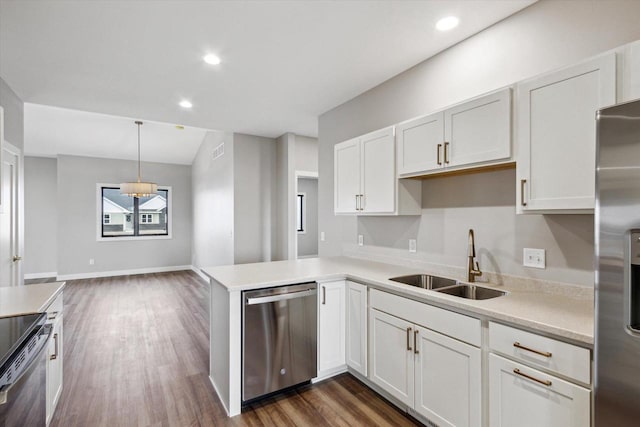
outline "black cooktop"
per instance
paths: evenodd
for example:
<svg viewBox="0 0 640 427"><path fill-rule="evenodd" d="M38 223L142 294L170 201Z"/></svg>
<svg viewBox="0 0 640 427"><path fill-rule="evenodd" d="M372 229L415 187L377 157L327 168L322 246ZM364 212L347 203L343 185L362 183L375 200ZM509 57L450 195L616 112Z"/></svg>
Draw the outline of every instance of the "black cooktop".
<svg viewBox="0 0 640 427"><path fill-rule="evenodd" d="M39 313L37 314L23 315L19 316L0 318L0 371L2 371L5 364L14 352L42 326L46 320L46 313Z"/></svg>

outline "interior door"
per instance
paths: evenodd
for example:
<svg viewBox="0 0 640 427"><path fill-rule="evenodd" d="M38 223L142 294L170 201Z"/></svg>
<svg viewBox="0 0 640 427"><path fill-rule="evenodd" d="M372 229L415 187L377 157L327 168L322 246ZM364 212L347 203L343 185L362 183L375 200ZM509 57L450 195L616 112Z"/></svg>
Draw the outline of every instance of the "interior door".
<svg viewBox="0 0 640 427"><path fill-rule="evenodd" d="M2 200L2 208L0 212L0 286L16 286L20 284L21 270L19 236L19 205L18 201L19 187L20 151L4 142L1 168L2 178L0 182L2 187L0 193Z"/></svg>

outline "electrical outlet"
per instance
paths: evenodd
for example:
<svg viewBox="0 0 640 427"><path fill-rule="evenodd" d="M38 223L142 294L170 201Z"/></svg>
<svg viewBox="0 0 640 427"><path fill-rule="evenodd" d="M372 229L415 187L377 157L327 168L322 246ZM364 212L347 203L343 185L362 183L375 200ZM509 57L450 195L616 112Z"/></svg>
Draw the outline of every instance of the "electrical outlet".
<svg viewBox="0 0 640 427"><path fill-rule="evenodd" d="M325 232L323 231L321 232L320 233L320 239L321 241L325 241Z"/></svg>
<svg viewBox="0 0 640 427"><path fill-rule="evenodd" d="M412 253L416 253L417 251L417 244L416 239L409 239L409 252Z"/></svg>
<svg viewBox="0 0 640 427"><path fill-rule="evenodd" d="M363 246L364 244L364 239L363 235L358 235L358 244L359 246Z"/></svg>
<svg viewBox="0 0 640 427"><path fill-rule="evenodd" d="M523 253L523 266L542 269L546 269L546 263L545 250L543 249L524 248Z"/></svg>
<svg viewBox="0 0 640 427"><path fill-rule="evenodd" d="M95 264L95 260L92 258L90 258L89 261L89 265L93 265Z"/></svg>

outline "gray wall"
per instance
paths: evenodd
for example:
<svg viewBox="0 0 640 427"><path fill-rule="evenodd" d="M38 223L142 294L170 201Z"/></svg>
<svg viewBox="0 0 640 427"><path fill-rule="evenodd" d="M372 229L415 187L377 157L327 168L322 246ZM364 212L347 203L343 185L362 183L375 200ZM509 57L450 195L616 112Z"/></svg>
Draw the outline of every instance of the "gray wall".
<svg viewBox="0 0 640 427"><path fill-rule="evenodd" d="M318 254L318 179L313 179L298 178L298 193L305 193L306 207L306 215L305 234L297 233L297 246L298 256L310 256Z"/></svg>
<svg viewBox="0 0 640 427"><path fill-rule="evenodd" d="M233 264L234 260L234 153L233 134L220 132L208 132L196 155L192 165L193 225L192 265L199 268L210 266ZM223 156L213 160L213 149L223 142L225 143L225 151Z"/></svg>
<svg viewBox="0 0 640 427"><path fill-rule="evenodd" d="M187 266L191 264L192 207L191 188L191 166L143 162L142 167L143 179L172 187L172 238L160 240L106 241L97 241L97 202L96 183L112 183L116 184L136 178L136 161L103 159L60 155L57 162L58 214L58 275L64 275L162 267ZM89 265L89 258L95 259L95 265Z"/></svg>
<svg viewBox="0 0 640 427"><path fill-rule="evenodd" d="M295 171L318 172L318 142L317 138L314 138L295 135Z"/></svg>
<svg viewBox="0 0 640 427"><path fill-rule="evenodd" d="M58 250L57 241L57 164L56 158L30 157L24 157L24 166L25 210L25 247L23 267L26 275L38 275L52 277L44 273L52 273L57 272L57 254Z"/></svg>
<svg viewBox="0 0 640 427"><path fill-rule="evenodd" d="M256 262L271 261L275 254L276 244L277 218L276 165L276 139L235 133L233 138L234 148L234 227L235 231L234 248L234 262L238 264Z"/></svg>
<svg viewBox="0 0 640 427"><path fill-rule="evenodd" d="M24 103L6 83L1 77L0 79L0 104L4 109L4 121L5 127L4 134L5 140L22 150L24 146Z"/></svg>
<svg viewBox="0 0 640 427"><path fill-rule="evenodd" d="M593 216L515 216L515 178L512 171L455 178L443 178L423 183L423 215L419 218L372 218L338 217L333 215L333 145L346 139L426 113L503 86L567 65L640 38L640 1L582 1L542 0L497 24L320 116L319 121L319 207L319 230L326 232L326 241L320 243L320 255L325 256L341 254L344 246L356 243L358 233L365 234L365 243L390 248L408 247L408 237L417 236L420 260L435 260L464 267L464 246L466 230L473 226L482 228L477 237L481 252L480 261L485 269L541 278L592 285ZM548 251L547 270L524 269L521 264L523 246L544 248ZM478 191L473 204L463 203L456 195L469 193L470 186ZM494 186L475 186L476 181ZM479 224L479 213L486 223ZM496 186L502 193L498 198ZM446 186L446 193L439 187Z"/></svg>

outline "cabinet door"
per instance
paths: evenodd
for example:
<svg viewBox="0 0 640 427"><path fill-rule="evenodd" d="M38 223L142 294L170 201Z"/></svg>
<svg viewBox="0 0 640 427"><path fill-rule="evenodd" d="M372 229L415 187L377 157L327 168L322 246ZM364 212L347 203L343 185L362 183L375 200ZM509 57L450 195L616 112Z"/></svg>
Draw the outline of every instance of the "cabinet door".
<svg viewBox="0 0 640 427"><path fill-rule="evenodd" d="M590 391L586 389L490 353L489 371L490 383L490 427L510 427L514 426L525 427L590 427Z"/></svg>
<svg viewBox="0 0 640 427"><path fill-rule="evenodd" d="M367 374L367 286L358 283L347 281L346 292L347 311L346 320L347 325L346 330L346 362L348 366L365 377Z"/></svg>
<svg viewBox="0 0 640 427"><path fill-rule="evenodd" d="M400 401L408 406L413 407L414 403L414 380L413 325L403 320L370 308L370 337L369 350L371 365L369 369L369 379Z"/></svg>
<svg viewBox="0 0 640 427"><path fill-rule="evenodd" d="M439 426L460 427L481 426L481 353L480 349L428 329L418 327L414 332L414 338L416 349L415 410L419 413Z"/></svg>
<svg viewBox="0 0 640 427"><path fill-rule="evenodd" d="M46 381L46 423L48 425L53 415L62 391L63 383L63 318L59 313L53 323L53 328L47 352Z"/></svg>
<svg viewBox="0 0 640 427"><path fill-rule="evenodd" d="M407 176L443 168L443 164L444 116L442 112L433 114L412 120L401 124L396 127L396 136L398 145L397 150L398 158L397 162L398 172L399 176Z"/></svg>
<svg viewBox="0 0 640 427"><path fill-rule="evenodd" d="M396 194L397 180L395 170L395 155L394 128L391 127L365 135L361 139L361 198L361 211L368 213L394 213L396 204Z"/></svg>
<svg viewBox="0 0 640 427"><path fill-rule="evenodd" d="M319 377L326 376L337 370L343 369L345 365L345 281L337 281L319 284L319 329L318 352L318 365Z"/></svg>
<svg viewBox="0 0 640 427"><path fill-rule="evenodd" d="M510 159L511 155L511 89L505 89L462 104L446 110L444 114L445 144L444 159L445 167Z"/></svg>
<svg viewBox="0 0 640 427"><path fill-rule="evenodd" d="M360 187L360 144L358 139L354 139L338 144L334 146L334 209L335 213L357 213L358 202L357 197L361 194Z"/></svg>
<svg viewBox="0 0 640 427"><path fill-rule="evenodd" d="M518 85L518 129L517 136L519 144L518 173L518 200L521 211L536 210L593 210L595 197L596 111L602 107L616 103L616 63L615 52L572 67L540 77Z"/></svg>

